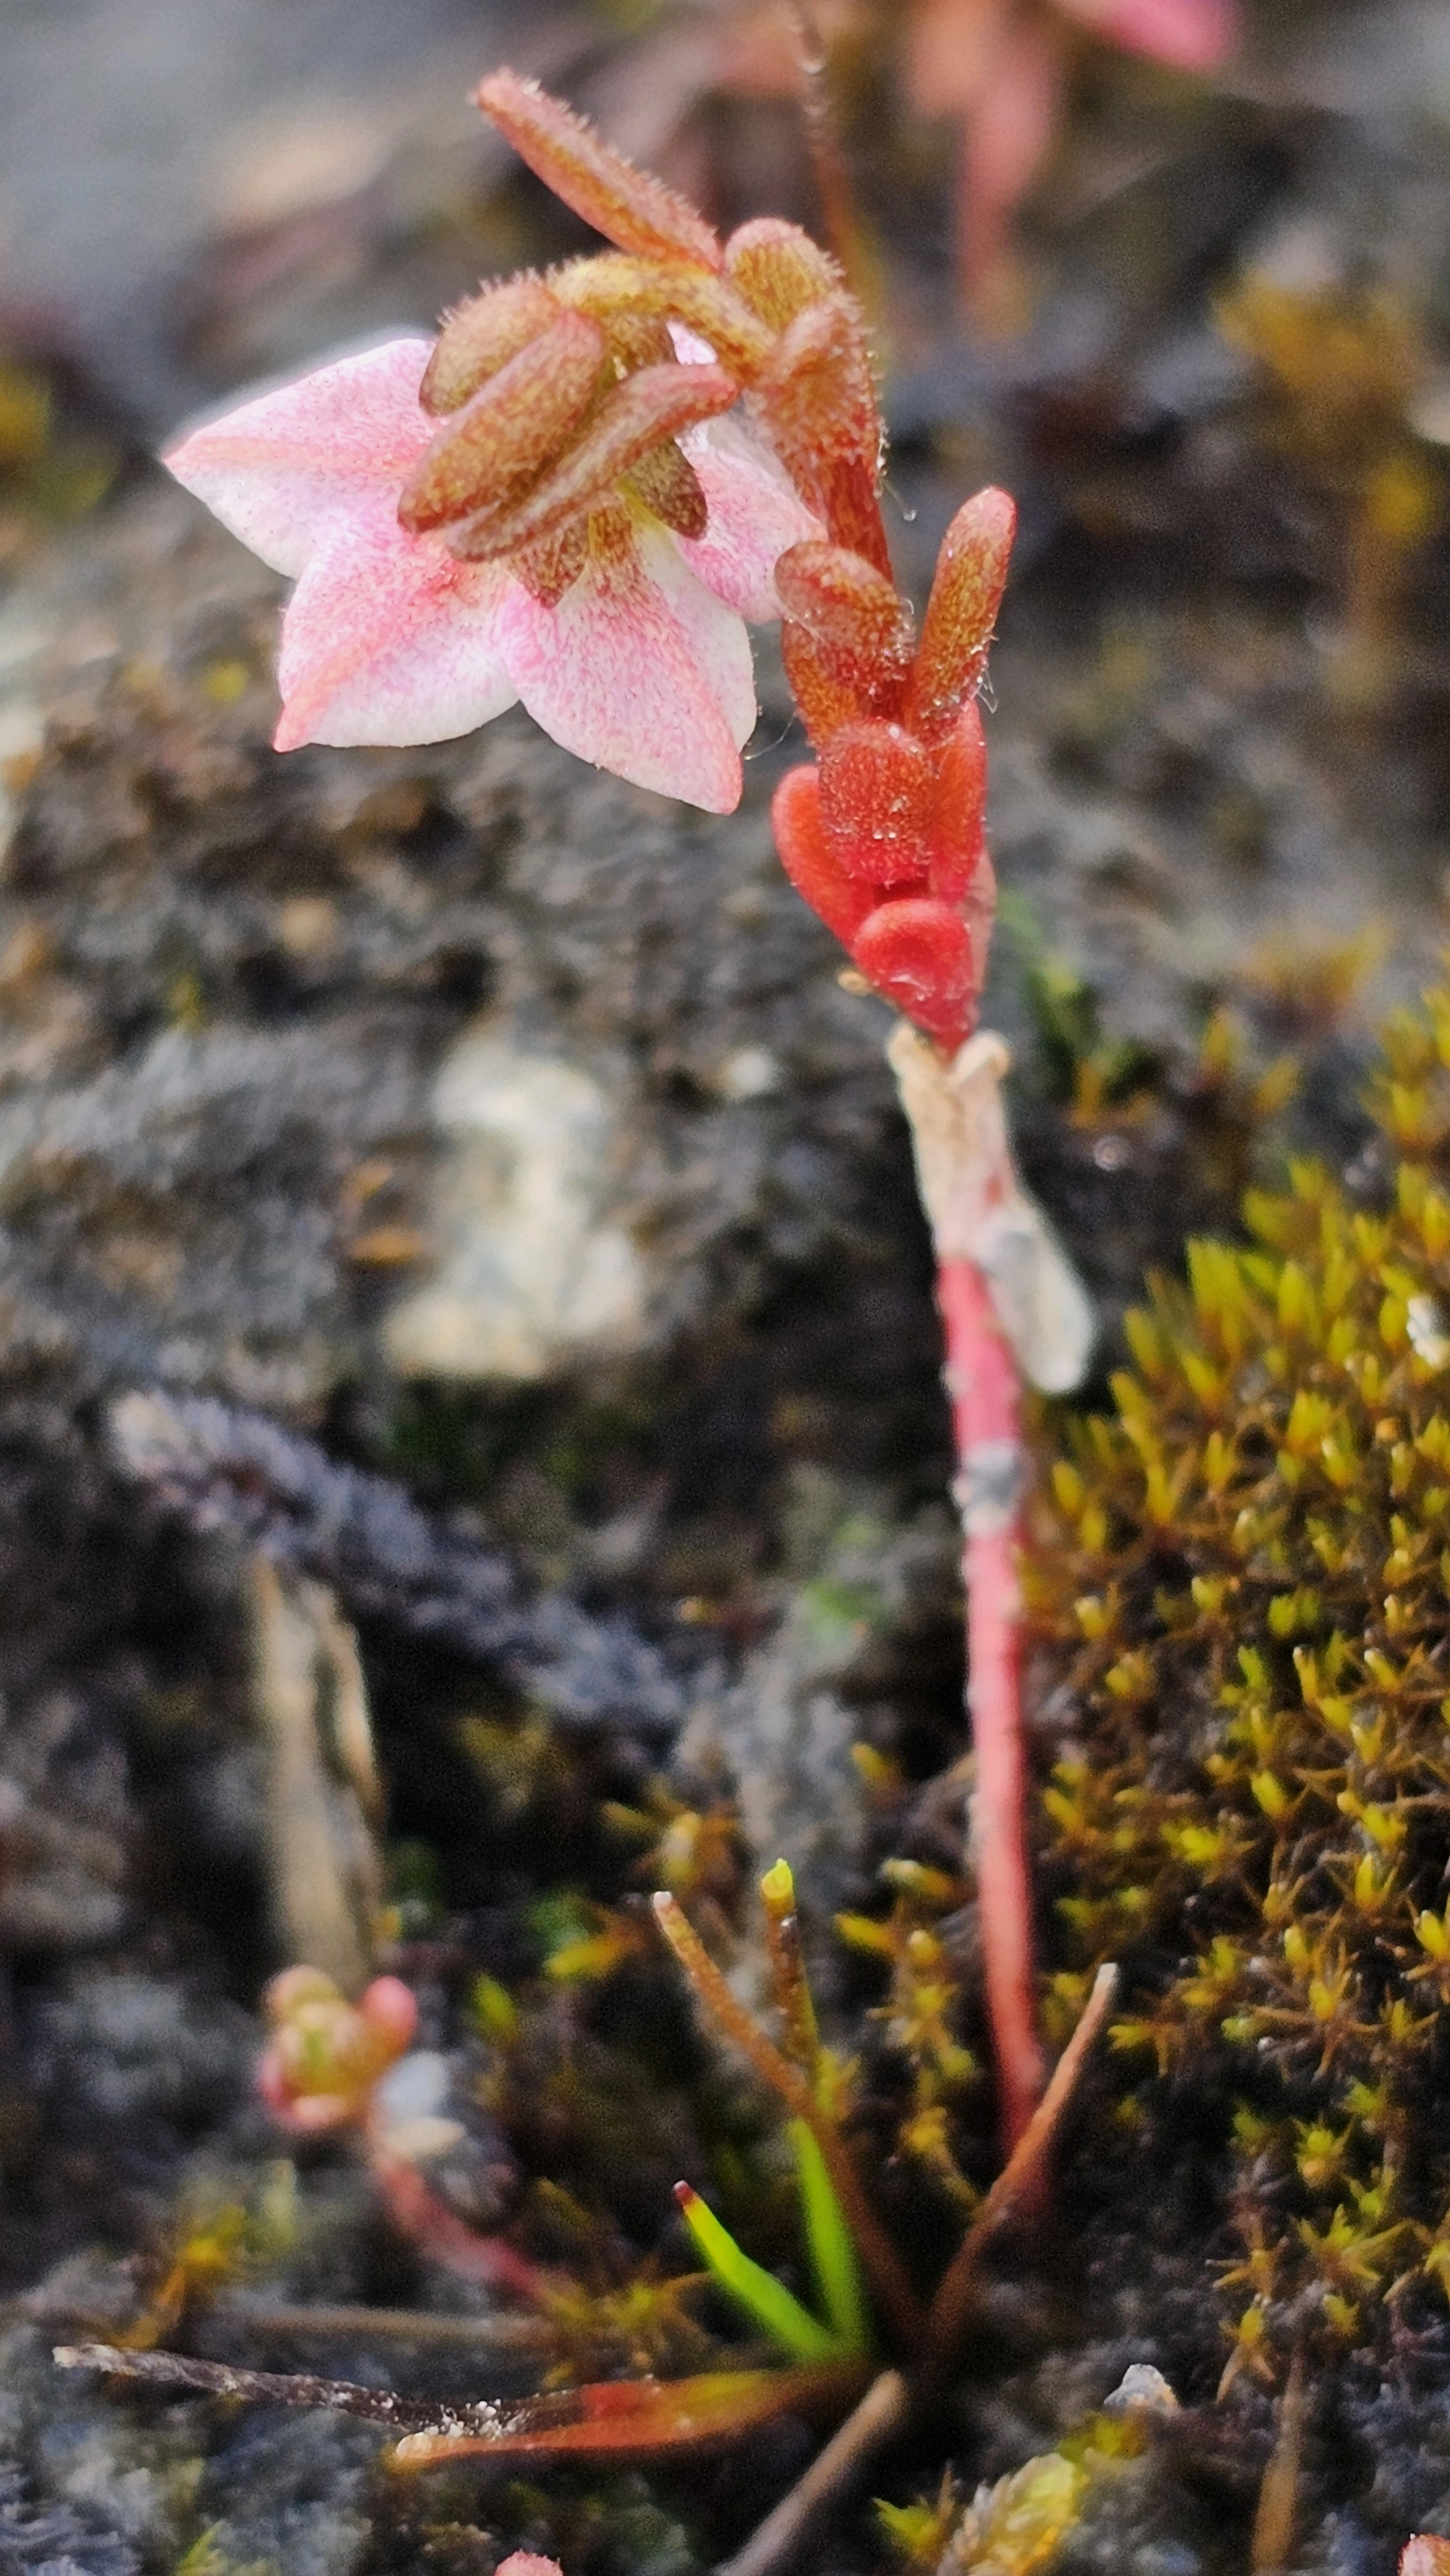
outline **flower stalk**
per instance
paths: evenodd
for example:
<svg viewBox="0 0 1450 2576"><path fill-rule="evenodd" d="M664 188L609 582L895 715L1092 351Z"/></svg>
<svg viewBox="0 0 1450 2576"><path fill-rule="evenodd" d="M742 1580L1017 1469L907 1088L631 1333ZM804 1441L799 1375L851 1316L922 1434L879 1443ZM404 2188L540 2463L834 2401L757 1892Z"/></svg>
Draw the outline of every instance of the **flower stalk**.
<svg viewBox="0 0 1450 2576"><path fill-rule="evenodd" d="M891 1048L934 1231L959 1455L977 1780L972 1831L1005 2145L1020 2138L1039 2088L1023 1794L1017 1615L1018 1368L1049 1389L1075 1383L1091 1336L1085 1300L1013 1171L999 1095L1006 1050L975 1032L996 894L984 836L986 746L977 700L1013 544L1015 505L995 488L968 499L946 533L918 640L910 604L896 591L880 504L883 434L864 322L836 262L794 225L763 217L721 240L704 218L531 82L503 69L482 82L478 102L536 173L611 246L550 273L491 284L446 317L436 344L409 340L351 357L196 430L168 455L171 470L297 585L283 621L279 746L425 741L468 730L519 698L557 740L625 778L720 811L735 805L756 705L744 619L780 618L785 667L816 757L786 775L772 806L778 851L792 883L845 947L858 977L903 1015ZM782 2058L842 2198L858 2187L812 2081ZM876 2290L904 2316L915 2303L878 2252Z"/></svg>

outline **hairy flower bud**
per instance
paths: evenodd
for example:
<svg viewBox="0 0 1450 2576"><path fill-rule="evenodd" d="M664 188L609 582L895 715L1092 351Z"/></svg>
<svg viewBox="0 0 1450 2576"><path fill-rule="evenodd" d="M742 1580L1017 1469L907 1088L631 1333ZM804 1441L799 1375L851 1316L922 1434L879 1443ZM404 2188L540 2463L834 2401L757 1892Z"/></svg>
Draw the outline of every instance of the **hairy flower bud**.
<svg viewBox="0 0 1450 2576"><path fill-rule="evenodd" d="M863 722L840 729L825 748L820 763L822 817L848 873L879 885L917 874L925 869L934 784L932 766L921 744L896 723Z"/></svg>
<svg viewBox="0 0 1450 2576"><path fill-rule="evenodd" d="M785 330L755 384L755 401L760 421L807 503L819 512L834 543L859 553L885 575L890 570L876 497L880 458L880 421L858 316L844 294L806 308Z"/></svg>
<svg viewBox="0 0 1450 2576"><path fill-rule="evenodd" d="M1004 588L1016 523L1016 507L1006 492L988 486L963 505L952 521L942 545L919 644L908 703L908 720L927 740L943 737L979 683Z"/></svg>
<svg viewBox="0 0 1450 2576"><path fill-rule="evenodd" d="M777 847L784 869L801 897L848 949L861 923L877 903L879 890L864 880L849 876L828 836L821 814L820 773L808 762L789 771L776 789L772 805L772 821Z"/></svg>
<svg viewBox="0 0 1450 2576"><path fill-rule="evenodd" d="M738 393L733 379L718 367L673 365L639 371L615 387L600 405L582 439L520 499L508 495L447 532L448 546L464 561L495 558L549 535L577 513L608 497L621 477L667 439L730 408Z"/></svg>
<svg viewBox="0 0 1450 2576"><path fill-rule="evenodd" d="M987 751L978 702L974 696L966 702L950 734L937 752L929 831L929 882L931 892L949 902L961 899L978 878L985 858L983 835L987 777Z"/></svg>
<svg viewBox="0 0 1450 2576"><path fill-rule="evenodd" d="M623 250L649 257L680 256L716 272L723 266L723 250L717 235L698 213L661 182L639 169L536 83L503 68L488 77L476 91L477 102L528 165L567 206Z"/></svg>
<svg viewBox="0 0 1450 2576"><path fill-rule="evenodd" d="M529 273L486 288L445 317L435 349L422 378L418 396L424 410L439 415L456 410L511 359L558 320L562 306L545 281Z"/></svg>
<svg viewBox="0 0 1450 2576"><path fill-rule="evenodd" d="M548 330L520 350L459 409L447 415L402 490L397 511L401 525L414 534L468 517L485 500L495 506L516 495L558 452L590 408L605 360L605 339L597 324L576 313L562 312Z"/></svg>
<svg viewBox="0 0 1450 2576"><path fill-rule="evenodd" d="M909 660L913 638L911 611L889 580L867 559L840 546L809 540L788 550L777 562L775 580L783 611L843 659L859 663L864 684L883 666L899 666Z"/></svg>
<svg viewBox="0 0 1450 2576"><path fill-rule="evenodd" d="M752 310L777 334L810 305L841 293L844 281L837 265L803 230L781 218L766 216L747 222L729 237L724 250L725 273Z"/></svg>
<svg viewBox="0 0 1450 2576"><path fill-rule="evenodd" d="M961 1045L969 1032L975 992L976 966L970 933L961 918L946 904L930 897L909 897L881 903L863 922L852 943L853 957L868 981L911 1020L949 1050Z"/></svg>
<svg viewBox="0 0 1450 2576"><path fill-rule="evenodd" d="M558 300L598 321L608 336L644 318L681 323L704 339L715 355L745 385L751 383L771 356L775 338L725 280L681 259L646 259L606 253L569 263L554 273L549 284Z"/></svg>

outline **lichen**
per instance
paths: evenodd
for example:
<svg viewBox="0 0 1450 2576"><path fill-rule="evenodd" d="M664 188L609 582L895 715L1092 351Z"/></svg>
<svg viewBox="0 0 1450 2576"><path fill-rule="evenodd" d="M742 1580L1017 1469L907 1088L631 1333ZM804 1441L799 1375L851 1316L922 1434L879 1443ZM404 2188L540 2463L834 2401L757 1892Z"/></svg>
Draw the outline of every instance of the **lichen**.
<svg viewBox="0 0 1450 2576"><path fill-rule="evenodd" d="M1450 1384L1450 984L1390 1024L1370 1103L1384 1146L1357 1161L1355 1187L1313 1162L1296 1163L1282 1194L1248 1193L1249 1241L1190 1244L1187 1285L1161 1283L1127 1325L1133 1364L1113 1379L1114 1412L1073 1422L1054 1466L1029 1585L1046 1689L1065 1687L1073 1724L1041 1801L1041 1836L1055 1912L1049 2010L1060 2036L1104 1957L1125 1964L1115 2062L1140 2085L1121 2107L1128 2123L1147 2117L1155 2078L1186 2077L1224 2107L1240 2253L1222 2282L1233 2344L1228 2367L1271 2377L1297 2339L1342 2347L1381 2335L1390 2299L1421 2301L1450 2286L1450 2179L1434 2109L1450 1980Z"/></svg>

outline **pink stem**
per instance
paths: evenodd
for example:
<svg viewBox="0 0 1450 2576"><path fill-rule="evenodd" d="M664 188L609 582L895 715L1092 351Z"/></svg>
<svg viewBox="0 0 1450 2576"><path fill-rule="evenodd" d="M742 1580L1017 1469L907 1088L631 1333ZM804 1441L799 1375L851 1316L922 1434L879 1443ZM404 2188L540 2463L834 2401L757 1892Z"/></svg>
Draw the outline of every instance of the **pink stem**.
<svg viewBox="0 0 1450 2576"><path fill-rule="evenodd" d="M369 2162L390 2216L403 2235L460 2277L483 2284L507 2296L537 2304L546 2286L546 2276L499 2236L485 2236L472 2229L445 2204L410 2163L369 2142Z"/></svg>
<svg viewBox="0 0 1450 2576"><path fill-rule="evenodd" d="M956 1493L963 1523L968 1632L968 1700L976 1757L972 1834L988 2011L997 2059L1002 2133L1008 2153L1023 2134L1042 2088L1042 2062L1035 2031L1031 1897L1025 1845L1025 1773L1020 1695L1019 1501L1023 1471L1017 1366L979 1269L967 1258L948 1258L939 1265L937 1294L946 1337L945 1381L952 1402L958 1465Z"/></svg>

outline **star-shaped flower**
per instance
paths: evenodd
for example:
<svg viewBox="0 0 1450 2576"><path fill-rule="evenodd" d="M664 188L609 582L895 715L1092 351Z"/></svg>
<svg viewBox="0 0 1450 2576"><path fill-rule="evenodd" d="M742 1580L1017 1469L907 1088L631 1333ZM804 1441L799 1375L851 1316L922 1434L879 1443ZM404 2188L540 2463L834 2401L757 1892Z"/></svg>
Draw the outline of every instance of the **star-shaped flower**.
<svg viewBox="0 0 1450 2576"><path fill-rule="evenodd" d="M434 343L409 337L343 358L296 382L255 396L184 437L163 459L174 476L265 561L297 582L284 616L278 674L284 706L275 746L421 744L469 732L518 700L562 746L634 783L720 813L734 808L741 790L740 751L757 717L747 619L766 622L779 614L771 577L778 554L818 528L766 449L733 419L712 417L678 436L708 506L703 535L674 532L625 476L576 520L563 580L540 573L538 548L500 559L461 560L435 528L413 532L399 522L399 501L440 432L418 395Z"/></svg>

